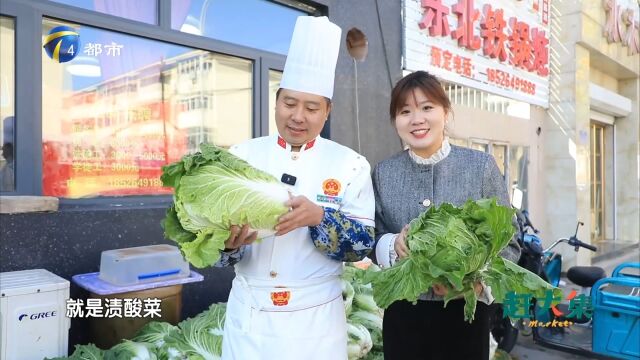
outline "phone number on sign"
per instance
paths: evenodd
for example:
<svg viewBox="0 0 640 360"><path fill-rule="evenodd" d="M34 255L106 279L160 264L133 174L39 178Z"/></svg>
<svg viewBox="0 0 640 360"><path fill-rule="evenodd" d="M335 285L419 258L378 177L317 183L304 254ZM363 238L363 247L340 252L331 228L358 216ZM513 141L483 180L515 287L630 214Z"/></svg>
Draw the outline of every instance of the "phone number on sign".
<svg viewBox="0 0 640 360"><path fill-rule="evenodd" d="M506 72L500 70L494 69L487 69L487 76L488 82L496 84L503 87L512 89L526 93L526 94L535 95L536 85L530 81L512 75Z"/></svg>
<svg viewBox="0 0 640 360"><path fill-rule="evenodd" d="M139 178L137 179L111 179L108 184L113 187L163 187L162 181L158 178Z"/></svg>

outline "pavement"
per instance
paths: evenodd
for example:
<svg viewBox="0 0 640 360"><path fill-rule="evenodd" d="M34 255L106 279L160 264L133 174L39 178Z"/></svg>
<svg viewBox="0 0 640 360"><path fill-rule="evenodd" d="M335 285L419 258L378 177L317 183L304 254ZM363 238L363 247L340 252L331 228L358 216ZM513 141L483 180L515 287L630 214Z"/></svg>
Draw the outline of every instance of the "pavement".
<svg viewBox="0 0 640 360"><path fill-rule="evenodd" d="M510 352L511 359L518 360L554 360L577 359L593 359L590 357L585 357L581 356L545 348L533 342L532 336L519 336L517 346ZM637 243L635 246L625 249L625 251L620 253L615 256L608 256L595 259L592 265L602 267L609 276L616 266L624 262L636 262L640 261L640 247ZM572 288L572 284L566 279L563 280L567 282L568 291Z"/></svg>

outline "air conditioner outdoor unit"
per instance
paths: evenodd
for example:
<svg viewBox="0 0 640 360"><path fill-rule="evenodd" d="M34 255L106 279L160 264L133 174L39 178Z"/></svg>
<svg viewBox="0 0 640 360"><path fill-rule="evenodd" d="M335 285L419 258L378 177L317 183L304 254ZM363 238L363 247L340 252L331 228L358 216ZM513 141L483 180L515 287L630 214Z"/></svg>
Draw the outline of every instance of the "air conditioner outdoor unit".
<svg viewBox="0 0 640 360"><path fill-rule="evenodd" d="M62 278L44 269L29 270L0 273L0 359L7 360L23 360L40 359L67 356L68 346L68 334L70 326L70 319L66 317L66 302L69 297L69 281Z"/></svg>

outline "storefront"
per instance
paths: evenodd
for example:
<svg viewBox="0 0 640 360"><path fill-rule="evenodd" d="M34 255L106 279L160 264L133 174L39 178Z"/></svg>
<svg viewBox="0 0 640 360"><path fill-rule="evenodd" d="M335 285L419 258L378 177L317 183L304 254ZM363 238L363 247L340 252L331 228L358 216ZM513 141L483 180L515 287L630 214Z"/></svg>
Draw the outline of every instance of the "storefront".
<svg viewBox="0 0 640 360"><path fill-rule="evenodd" d="M640 215L638 158L639 154L638 73L640 61L638 53L638 4L634 1L614 1L562 2L543 0L517 1L403 1L403 71L427 70L442 78L454 106L454 116L449 133L453 143L493 154L510 190L519 189L523 192L522 207L529 210L533 222L541 230L546 245L561 237L573 235L578 219L585 224L578 232L578 237L600 246L600 253L592 254L582 251L578 260L572 248L562 252L569 264L588 264L593 256L604 255L638 243L640 236Z"/></svg>
<svg viewBox="0 0 640 360"><path fill-rule="evenodd" d="M332 116L322 135L361 151L373 164L402 149L386 116L391 85L401 77L399 34L400 3L378 1L352 5L341 1L303 1L117 0L78 1L74 0L3 0L0 4L0 87L0 118L2 122L0 168L0 272L44 268L67 279L76 274L97 271L102 250L165 243L160 223L171 200L170 191L159 184L160 167L194 150L203 140L225 147L249 138L272 133L275 96L296 17L304 14L326 15L343 29L344 44L338 62ZM201 269L205 281L184 288L184 317L201 312L214 302L227 300L233 269ZM361 30L369 39L368 58L358 63L346 52L346 34L352 27ZM86 323L75 318L72 322L70 344L86 343ZM87 294L72 285L71 298L82 298Z"/></svg>
<svg viewBox="0 0 640 360"><path fill-rule="evenodd" d="M338 60L332 115L323 135L363 153L373 165L403 148L388 119L389 91L404 72L425 69L441 77L454 105L454 118L449 132L452 142L491 153L504 173L507 186L524 191L523 203L547 241L570 234L578 218L585 222L580 238L586 240L591 232L608 240L639 241L638 86L637 4L617 2L622 9L636 9L618 24L611 43L603 34L610 12L598 1L573 4L579 12L559 2L540 0L516 1L339 1L248 0L244 1L176 0L56 0L2 0L0 7L0 109L1 131L0 182L0 272L42 267L68 279L75 274L97 271L102 250L165 243L160 223L171 200L170 192L159 184L160 167L193 150L203 140L224 146L273 132L273 104L296 16L307 14L327 15L343 29L344 44ZM205 281L184 288L184 316L196 315L212 303L228 298L232 269L204 269ZM346 33L356 27L369 40L365 61L354 60L347 51ZM61 44L74 53L71 61L62 61L53 30L64 25L69 44ZM81 320L73 320L70 343L87 343ZM33 196L17 205L9 200L17 195ZM79 289L72 287L72 298L85 296ZM516 59L508 57L516 48L522 54ZM558 20L555 14L571 14ZM485 30L493 29L492 41Z"/></svg>
<svg viewBox="0 0 640 360"><path fill-rule="evenodd" d="M585 223L577 234L581 240L589 240L601 250L595 256L614 250L622 250L640 241L640 154L640 114L638 108L640 97L640 37L638 24L640 12L638 1L608 0L577 2L552 2L552 9L558 16L553 19L551 32L558 35L551 40L551 68L550 107L543 124L544 148L541 168L545 169L542 198L545 215L545 236L554 239L574 234L576 218ZM593 253L579 251L577 263L588 264ZM571 262L575 261L575 252L569 249L563 253Z"/></svg>

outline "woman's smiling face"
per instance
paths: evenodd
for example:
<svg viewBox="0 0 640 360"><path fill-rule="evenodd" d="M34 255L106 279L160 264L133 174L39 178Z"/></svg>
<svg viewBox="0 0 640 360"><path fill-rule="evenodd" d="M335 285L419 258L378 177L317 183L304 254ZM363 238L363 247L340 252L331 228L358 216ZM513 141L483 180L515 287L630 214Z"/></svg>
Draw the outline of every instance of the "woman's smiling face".
<svg viewBox="0 0 640 360"><path fill-rule="evenodd" d="M440 149L444 138L444 130L447 113L442 105L435 102L431 99L419 88L413 88L406 94L406 98L404 102L398 109L394 119L395 126L398 133L401 138L410 148L416 154L424 158L428 158Z"/></svg>

